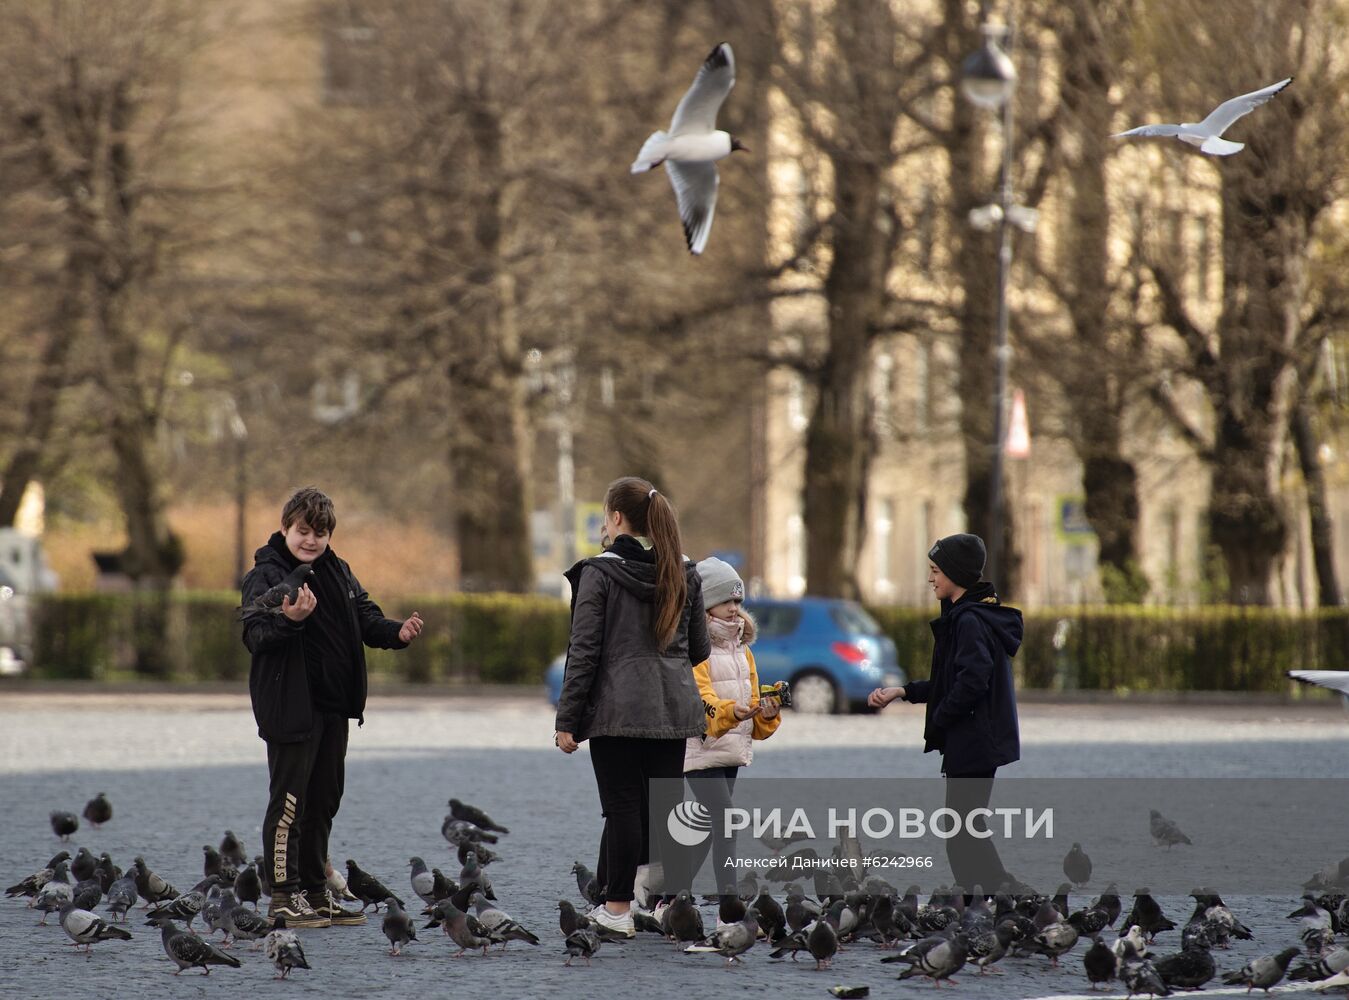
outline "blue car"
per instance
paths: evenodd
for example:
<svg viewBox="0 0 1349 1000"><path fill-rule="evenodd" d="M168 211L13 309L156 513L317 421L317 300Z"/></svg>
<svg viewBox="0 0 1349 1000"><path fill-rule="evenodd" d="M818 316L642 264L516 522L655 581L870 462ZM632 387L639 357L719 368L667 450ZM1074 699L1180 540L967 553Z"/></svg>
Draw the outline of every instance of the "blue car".
<svg viewBox="0 0 1349 1000"><path fill-rule="evenodd" d="M857 603L838 599L809 597L798 599L755 599L744 604L759 628L753 648L760 682L766 684L786 680L791 686L791 699L794 710L812 715L866 710L866 696L877 686L903 686L908 678L898 662L896 647L872 617ZM554 706L559 700L565 666L565 652L551 663L544 677L549 697Z"/></svg>

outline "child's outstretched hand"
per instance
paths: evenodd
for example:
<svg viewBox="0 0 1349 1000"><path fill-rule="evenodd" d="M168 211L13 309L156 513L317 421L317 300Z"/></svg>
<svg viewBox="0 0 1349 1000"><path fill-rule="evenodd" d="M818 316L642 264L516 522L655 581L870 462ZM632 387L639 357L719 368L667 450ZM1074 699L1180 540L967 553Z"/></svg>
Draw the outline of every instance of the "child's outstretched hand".
<svg viewBox="0 0 1349 1000"><path fill-rule="evenodd" d="M764 720L771 720L779 715L780 709L779 703L775 699L769 698L759 702L759 717Z"/></svg>
<svg viewBox="0 0 1349 1000"><path fill-rule="evenodd" d="M423 628L423 621L420 617L419 612L414 611L410 617L404 621L398 635L400 641L404 643L409 643L420 634Z"/></svg>
<svg viewBox="0 0 1349 1000"><path fill-rule="evenodd" d="M868 696L867 702L870 707L879 709L883 708L891 702L904 697L905 691L903 687L884 687L874 689Z"/></svg>
<svg viewBox="0 0 1349 1000"><path fill-rule="evenodd" d="M761 713L763 705L762 702L752 707L739 703L734 704L733 712L737 720L743 721Z"/></svg>

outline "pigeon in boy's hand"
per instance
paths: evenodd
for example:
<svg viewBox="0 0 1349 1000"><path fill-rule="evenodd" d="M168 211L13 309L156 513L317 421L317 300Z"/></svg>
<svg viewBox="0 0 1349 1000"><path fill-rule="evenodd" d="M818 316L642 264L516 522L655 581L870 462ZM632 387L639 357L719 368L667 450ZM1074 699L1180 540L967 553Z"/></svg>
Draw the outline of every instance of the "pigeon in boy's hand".
<svg viewBox="0 0 1349 1000"><path fill-rule="evenodd" d="M302 563L284 578L282 582L271 587L248 604L239 609L239 619L244 621L272 614L281 614L284 601L295 602L300 590L314 573L312 565L308 563Z"/></svg>

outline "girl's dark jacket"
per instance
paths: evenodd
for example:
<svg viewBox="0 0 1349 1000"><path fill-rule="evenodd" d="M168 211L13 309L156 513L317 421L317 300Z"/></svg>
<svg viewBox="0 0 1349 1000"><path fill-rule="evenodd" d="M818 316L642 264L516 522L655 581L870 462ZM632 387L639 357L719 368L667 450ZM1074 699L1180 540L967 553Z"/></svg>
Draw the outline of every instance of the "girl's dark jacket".
<svg viewBox="0 0 1349 1000"><path fill-rule="evenodd" d="M704 734L706 718L692 667L706 660L710 652L700 578L693 563L686 561L687 599L674 639L664 651L657 648L654 634L656 569L654 554L628 535L620 535L605 554L578 562L565 575L572 587L571 631L562 689L556 715L556 730L571 733L578 742L596 736L680 739Z"/></svg>
<svg viewBox="0 0 1349 1000"><path fill-rule="evenodd" d="M260 737L269 742L297 742L308 738L315 722L303 646L306 628L316 626L316 614L297 624L279 612L245 622L242 640L252 655L249 684L253 710ZM397 638L403 623L386 618L355 577L348 564L329 549L319 559L334 559L336 570L347 585L347 607L353 623L349 635L362 641L353 641L349 659L356 672L344 714L362 722L368 684L363 644L376 648L400 649L408 645ZM255 565L242 582L242 601L245 606L284 578L298 562L288 553L283 536L278 532L255 553Z"/></svg>
<svg viewBox="0 0 1349 1000"><path fill-rule="evenodd" d="M942 615L930 623L935 639L930 680L911 682L905 686L905 701L926 704L924 752L936 750L943 754L942 772L952 777L982 774L1019 759L1019 731L1011 661L1022 641L1023 627L1021 611L1001 604L991 584L982 582L965 593L957 602L942 601Z"/></svg>

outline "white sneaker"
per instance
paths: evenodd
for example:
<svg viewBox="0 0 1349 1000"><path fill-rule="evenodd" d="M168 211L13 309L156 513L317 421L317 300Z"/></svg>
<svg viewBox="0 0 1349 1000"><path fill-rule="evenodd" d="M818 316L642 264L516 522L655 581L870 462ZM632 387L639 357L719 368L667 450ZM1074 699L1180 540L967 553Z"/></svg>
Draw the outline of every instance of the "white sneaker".
<svg viewBox="0 0 1349 1000"><path fill-rule="evenodd" d="M594 922L612 932L621 934L628 938L634 938L636 934L635 925L631 912L620 914L614 914L602 905L590 915Z"/></svg>

